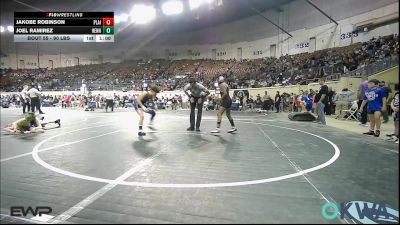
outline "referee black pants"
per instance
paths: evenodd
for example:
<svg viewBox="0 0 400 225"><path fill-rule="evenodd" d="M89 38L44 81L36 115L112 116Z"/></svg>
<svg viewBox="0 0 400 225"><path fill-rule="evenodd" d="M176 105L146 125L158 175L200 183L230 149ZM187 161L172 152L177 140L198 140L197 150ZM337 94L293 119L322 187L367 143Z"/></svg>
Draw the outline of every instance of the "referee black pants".
<svg viewBox="0 0 400 225"><path fill-rule="evenodd" d="M23 113L29 112L31 107L29 100L22 99L22 105Z"/></svg>
<svg viewBox="0 0 400 225"><path fill-rule="evenodd" d="M200 128L201 121L202 117L203 103L203 99L200 97L194 97L194 101L192 102L190 102L190 107L191 111L190 116L190 127L193 128L195 127L195 112L196 106L198 111L197 114L196 128Z"/></svg>
<svg viewBox="0 0 400 225"><path fill-rule="evenodd" d="M32 97L31 100L31 112L35 113L35 110L38 109L39 111L40 112L41 112L40 107L40 102L39 97Z"/></svg>
<svg viewBox="0 0 400 225"><path fill-rule="evenodd" d="M114 109L114 101L111 99L107 99L106 102L106 113L108 111L108 107L111 107L112 112Z"/></svg>

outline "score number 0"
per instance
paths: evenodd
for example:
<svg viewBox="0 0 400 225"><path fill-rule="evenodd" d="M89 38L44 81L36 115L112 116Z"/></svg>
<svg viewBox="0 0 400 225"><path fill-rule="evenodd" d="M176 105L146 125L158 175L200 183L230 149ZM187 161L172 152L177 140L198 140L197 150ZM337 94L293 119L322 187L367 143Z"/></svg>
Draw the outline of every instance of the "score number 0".
<svg viewBox="0 0 400 225"><path fill-rule="evenodd" d="M103 26L113 26L114 24L114 18L103 18Z"/></svg>
<svg viewBox="0 0 400 225"><path fill-rule="evenodd" d="M113 34L114 32L114 27L113 29L114 22L114 18L103 18L103 34Z"/></svg>

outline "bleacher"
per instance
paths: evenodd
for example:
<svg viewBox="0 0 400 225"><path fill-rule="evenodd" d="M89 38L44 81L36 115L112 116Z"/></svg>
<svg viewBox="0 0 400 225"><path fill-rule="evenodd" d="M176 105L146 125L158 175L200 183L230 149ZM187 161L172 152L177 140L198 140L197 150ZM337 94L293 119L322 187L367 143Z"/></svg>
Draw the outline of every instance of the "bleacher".
<svg viewBox="0 0 400 225"><path fill-rule="evenodd" d="M4 71L0 78L1 84L0 89L7 91L16 90L25 83L39 82L44 90L77 89L81 86L82 79L85 79L90 88L96 90L106 88L129 88L134 84L139 90L143 81L156 82L164 88L169 90L176 87L183 88L179 83L184 81L186 76L194 76L209 86L213 84L212 80L221 75L225 75L232 84L242 84L257 83L258 86L265 86L286 85L311 82L323 76L337 79L341 76L363 69L360 73L364 75L372 70L370 65L380 64L382 68L392 65L397 58L399 49L399 36L390 35L385 37L380 37L364 43L356 43L348 46L321 50L311 53L304 53L293 55L284 55L278 58L271 57L249 60L191 60L187 59L181 60L132 60L119 63L107 63L58 68L52 70L42 69L24 69Z"/></svg>

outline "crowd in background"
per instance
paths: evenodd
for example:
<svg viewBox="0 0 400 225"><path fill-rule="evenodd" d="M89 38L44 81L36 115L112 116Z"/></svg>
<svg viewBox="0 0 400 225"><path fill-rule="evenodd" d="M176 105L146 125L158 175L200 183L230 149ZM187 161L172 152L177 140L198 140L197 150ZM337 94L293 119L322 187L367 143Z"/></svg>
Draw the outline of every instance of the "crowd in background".
<svg viewBox="0 0 400 225"><path fill-rule="evenodd" d="M40 102L42 107L51 107L74 108L85 108L100 109L104 108L106 104L106 100L111 98L113 100L115 108L124 108L133 107L133 101L139 95L130 93L122 94L117 94L115 93L111 96L99 94L84 94L84 95L72 93L71 94L57 95L41 95ZM173 110L182 109L189 109L189 98L184 94L165 94L159 96L153 104L157 104L157 107L161 109L169 109ZM19 108L22 107L24 101L21 94L4 94L0 96L0 103L4 108L13 107ZM214 94L208 96L205 102L205 106L208 110L212 110L216 109L217 101L217 96Z"/></svg>
<svg viewBox="0 0 400 225"><path fill-rule="evenodd" d="M238 96L234 94L232 97L233 103L233 110L248 111L258 111L262 110L267 112L271 111L282 112L302 112L309 111L314 112L315 108L312 107L315 95L318 94L316 90L311 89L309 90L302 90L298 93L289 93L269 92L265 91L263 95L259 94L255 95L244 95ZM99 94L76 94L72 92L71 94L57 95L41 95L41 105L45 107L54 107L58 106L67 108L70 107L79 107L84 108L92 102L95 108L104 108L108 96ZM339 115L341 110L346 110L350 108L353 101L357 100L356 90L343 89L337 92L330 87L327 96L327 103L325 110L326 115ZM161 108L166 109L189 109L188 97L183 94L161 94L155 103ZM123 108L132 107L132 102L138 95L127 92L123 94L113 94L112 97L116 108L121 107ZM1 104L10 105L14 107L21 107L24 101L21 94L4 94L0 96ZM216 110L218 106L218 95L212 94L205 99L204 107L208 110ZM390 89L386 92L391 93L390 88L385 87L384 81L381 86Z"/></svg>
<svg viewBox="0 0 400 225"><path fill-rule="evenodd" d="M118 63L106 63L91 65L81 65L70 67L50 69L35 69L1 70L1 79L0 90L5 91L20 91L18 88L27 83L39 83L43 90L78 90L84 79L89 90L105 90L109 87L114 88L119 87L123 89L143 90L148 83L158 84L162 90L181 90L189 77L196 77L198 81L208 88L213 90L215 79L223 74L231 88L252 88L304 84L309 81L314 81L321 77L328 76L334 74L340 74L362 68L388 58L396 58L399 53L399 39L397 34L383 37L373 38L367 42L353 44L348 46L321 50L311 53L304 53L293 55L285 55L278 58L271 57L249 60L210 60L206 59L198 60L135 60Z"/></svg>
<svg viewBox="0 0 400 225"><path fill-rule="evenodd" d="M300 93L273 93L272 97L266 90L264 95L248 96L232 96L234 110L247 111L255 111L260 110L282 112L302 112L306 111L305 107L312 100L316 93L317 92L311 89L306 91L300 91ZM89 94L83 95L71 93L72 94L60 95L42 95L41 100L42 106L47 107L79 107L83 108L91 102L95 102L95 108L104 108L107 96L99 94ZM160 95L155 104L162 108L173 109L189 109L188 97L184 94L166 94L164 95ZM131 104L137 95L135 94L127 93L125 94L113 94L112 98L114 101L116 108L120 107L124 108L133 106ZM0 96L1 101L16 107L22 107L21 94L6 94ZM204 107L208 110L213 110L217 109L218 95L212 94L205 99ZM327 115L334 114L335 112L335 97L336 93L330 89L328 97L329 99L329 104L326 111Z"/></svg>

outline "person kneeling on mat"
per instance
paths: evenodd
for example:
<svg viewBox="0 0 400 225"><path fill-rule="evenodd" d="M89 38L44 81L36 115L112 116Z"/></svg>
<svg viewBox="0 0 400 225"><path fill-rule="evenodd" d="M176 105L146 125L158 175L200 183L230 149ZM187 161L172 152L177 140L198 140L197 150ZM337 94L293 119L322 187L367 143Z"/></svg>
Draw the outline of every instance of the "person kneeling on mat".
<svg viewBox="0 0 400 225"><path fill-rule="evenodd" d="M137 111L139 115L140 119L139 120L139 130L138 135L141 136L145 136L146 134L147 133L143 132L143 127L144 113L147 113L151 115L150 124L149 122L148 128L154 130L153 123L154 118L156 114L154 109L152 109L148 108L149 104L155 100L156 96L160 91L159 87L157 86L152 86L149 91L145 93L140 95L137 99L138 105L141 107ZM154 107L156 107L155 104Z"/></svg>
<svg viewBox="0 0 400 225"><path fill-rule="evenodd" d="M190 112L190 127L186 129L188 130L186 131L194 131L195 129L195 113L196 105L198 110L197 114L196 129L196 131L200 132L200 127L202 116L202 112L204 100L211 93L201 84L196 82L196 79L192 77L192 78L189 79L189 84L188 84L184 87L184 91L187 96L189 97L191 114ZM190 91L190 94L187 92Z"/></svg>
<svg viewBox="0 0 400 225"><path fill-rule="evenodd" d="M4 130L13 134L24 133L42 133L46 130L44 129L46 125L52 123L57 124L59 128L61 126L60 119L58 119L52 122L43 123L41 122L44 118L40 120L39 119L35 117L34 113L27 113L24 118L18 120L12 123L7 125L4 129Z"/></svg>
<svg viewBox="0 0 400 225"><path fill-rule="evenodd" d="M228 132L228 133L232 133L236 131L237 131L237 129L234 124L234 122L231 116L231 110L232 100L229 94L229 89L228 85L225 81L223 76L218 77L218 81L221 97L219 103L220 101L220 106L218 110L217 117L217 126L216 130L211 131L211 133L220 133L220 127L223 113L226 111L226 115L229 120L232 127Z"/></svg>

